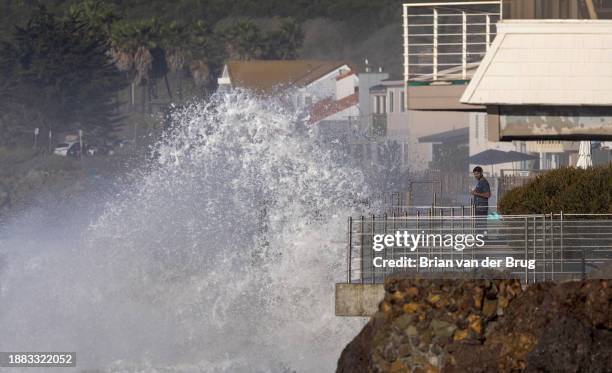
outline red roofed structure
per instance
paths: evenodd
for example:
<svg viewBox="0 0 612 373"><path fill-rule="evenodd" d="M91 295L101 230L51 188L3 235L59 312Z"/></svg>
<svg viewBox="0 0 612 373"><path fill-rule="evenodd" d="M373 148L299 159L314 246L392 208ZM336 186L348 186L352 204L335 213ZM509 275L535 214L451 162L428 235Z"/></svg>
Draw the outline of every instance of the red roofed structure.
<svg viewBox="0 0 612 373"><path fill-rule="evenodd" d="M338 100L330 98L325 99L318 102L311 107L309 123L314 124L319 122L324 119L329 118L350 108L358 105L359 100L358 96L358 92L357 92Z"/></svg>

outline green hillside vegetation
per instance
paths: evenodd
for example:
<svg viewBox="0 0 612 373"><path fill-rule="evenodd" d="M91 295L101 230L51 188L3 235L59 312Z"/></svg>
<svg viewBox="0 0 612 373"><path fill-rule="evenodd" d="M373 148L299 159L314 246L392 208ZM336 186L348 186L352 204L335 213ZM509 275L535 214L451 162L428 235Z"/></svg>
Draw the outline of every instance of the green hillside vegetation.
<svg viewBox="0 0 612 373"><path fill-rule="evenodd" d="M50 1L6 0L0 7L0 146L12 146L30 142L33 128L38 127L45 134L49 128L56 132L82 129L93 139L109 138L128 123L133 113L149 114L170 102L181 103L196 97L206 96L214 89L224 61L228 59L282 59L313 58L348 59L360 67L366 57L374 65L399 72L401 40L400 14L402 1L328 0L308 1L248 0L111 1L88 0Z"/></svg>

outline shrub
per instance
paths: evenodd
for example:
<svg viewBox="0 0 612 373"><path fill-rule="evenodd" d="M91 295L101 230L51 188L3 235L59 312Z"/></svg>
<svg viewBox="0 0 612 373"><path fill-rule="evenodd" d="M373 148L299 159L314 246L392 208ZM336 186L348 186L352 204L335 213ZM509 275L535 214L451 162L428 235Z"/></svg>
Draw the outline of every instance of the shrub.
<svg viewBox="0 0 612 373"><path fill-rule="evenodd" d="M531 214L558 213L562 212L567 213L612 213L612 163L606 166L592 167L587 169L573 168L564 168L553 170L541 175L524 185L511 190L503 196L499 202L499 211L504 214Z"/></svg>

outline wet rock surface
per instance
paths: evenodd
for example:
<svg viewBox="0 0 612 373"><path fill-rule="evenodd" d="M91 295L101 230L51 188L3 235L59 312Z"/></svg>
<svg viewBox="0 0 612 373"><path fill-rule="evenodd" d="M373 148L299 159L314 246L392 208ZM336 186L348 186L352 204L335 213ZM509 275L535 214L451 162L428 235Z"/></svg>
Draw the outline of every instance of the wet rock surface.
<svg viewBox="0 0 612 373"><path fill-rule="evenodd" d="M561 283L541 283L524 288L519 280L509 279L484 280L413 278L391 277L385 284L386 294L376 313L362 331L344 350L339 360L337 373L385 372L612 372L612 282L608 280L590 280Z"/></svg>

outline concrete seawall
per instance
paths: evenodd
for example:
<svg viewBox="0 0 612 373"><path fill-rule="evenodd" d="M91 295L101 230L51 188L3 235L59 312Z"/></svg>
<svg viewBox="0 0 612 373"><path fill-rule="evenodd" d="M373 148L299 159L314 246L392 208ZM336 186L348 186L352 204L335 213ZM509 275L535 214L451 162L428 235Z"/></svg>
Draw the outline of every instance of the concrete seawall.
<svg viewBox="0 0 612 373"><path fill-rule="evenodd" d="M363 316L368 317L373 315L378 310L378 306L385 296L384 284L360 284L338 283L335 290L335 316Z"/></svg>

